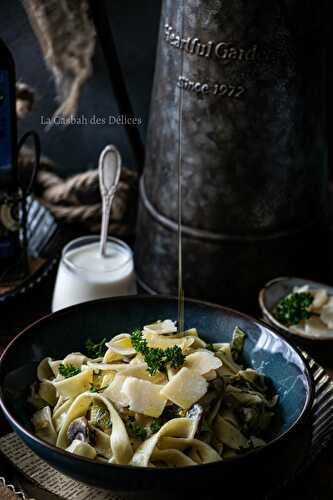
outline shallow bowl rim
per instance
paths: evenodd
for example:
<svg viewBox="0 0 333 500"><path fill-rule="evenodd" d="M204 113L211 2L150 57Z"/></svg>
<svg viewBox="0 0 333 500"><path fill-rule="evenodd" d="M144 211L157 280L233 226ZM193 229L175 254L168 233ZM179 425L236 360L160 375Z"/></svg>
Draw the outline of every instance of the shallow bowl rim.
<svg viewBox="0 0 333 500"><path fill-rule="evenodd" d="M70 459L79 464L83 463L101 467L106 466L124 470L145 473L157 470L164 475L170 475L175 468L159 467L155 468L105 463L98 462L92 459L80 457L48 443L40 439L18 422L5 405L2 381L3 377L2 370L3 361L9 352L20 338L32 331L37 326L60 316L68 314L89 304L106 303L121 301L132 301L149 300L153 302L164 301L178 302L178 298L171 295L129 295L95 300L74 305L46 315L29 325L15 336L5 349L0 357L0 407L8 421L14 429L15 433L19 432L24 435L26 440L32 441L43 448L62 457L66 460ZM206 301L195 299L185 299L185 303L196 304L214 309L218 309L239 317L264 328L287 344L298 356L302 362L307 382L306 400L300 414L290 427L279 436L273 439L261 448L256 448L246 454L227 460L195 465L194 470L220 465L225 467L248 461L250 457L264 454L282 443L306 421L311 412L315 396L314 381L307 362L300 349L291 343L279 333L278 329L266 323L234 309ZM176 471L190 470L193 466L176 467ZM31 448L30 444L26 445Z"/></svg>

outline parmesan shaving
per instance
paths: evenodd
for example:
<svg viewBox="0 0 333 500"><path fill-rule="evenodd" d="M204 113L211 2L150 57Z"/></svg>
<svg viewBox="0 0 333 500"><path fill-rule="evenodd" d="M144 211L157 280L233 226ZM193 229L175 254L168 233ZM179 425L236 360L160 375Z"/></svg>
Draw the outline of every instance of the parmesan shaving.
<svg viewBox="0 0 333 500"><path fill-rule="evenodd" d="M121 389L121 393L128 399L130 410L148 416L157 418L161 415L165 407L167 400L161 393L161 389L163 386L149 382L149 381L136 378L129 376L124 382Z"/></svg>
<svg viewBox="0 0 333 500"><path fill-rule="evenodd" d="M204 351L198 351L186 356L184 366L197 372L201 375L206 374L212 370L216 370L222 366L222 361L218 358L211 352L206 350Z"/></svg>
<svg viewBox="0 0 333 500"><path fill-rule="evenodd" d="M196 372L185 367L183 367L168 383L168 384L161 389L161 394L179 406L184 409L188 409L203 396L204 396L208 388L208 383L203 377Z"/></svg>

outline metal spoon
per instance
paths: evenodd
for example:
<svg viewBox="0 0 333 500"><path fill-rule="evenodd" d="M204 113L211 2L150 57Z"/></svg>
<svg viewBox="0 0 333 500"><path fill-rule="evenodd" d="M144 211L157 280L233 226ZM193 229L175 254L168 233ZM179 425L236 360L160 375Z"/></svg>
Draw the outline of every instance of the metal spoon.
<svg viewBox="0 0 333 500"><path fill-rule="evenodd" d="M100 241L100 253L102 257L106 257L106 248L111 207L120 177L121 171L121 157L119 152L116 147L112 145L108 145L102 152L99 158L99 166L98 164L100 189L102 200L102 219Z"/></svg>

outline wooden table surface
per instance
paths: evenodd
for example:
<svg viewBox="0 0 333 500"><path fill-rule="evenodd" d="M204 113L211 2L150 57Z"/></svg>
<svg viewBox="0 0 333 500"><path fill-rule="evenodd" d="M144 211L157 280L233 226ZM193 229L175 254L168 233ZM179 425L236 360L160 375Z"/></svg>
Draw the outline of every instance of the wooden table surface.
<svg viewBox="0 0 333 500"><path fill-rule="evenodd" d="M51 301L54 280L54 276L50 276L47 281L40 285L34 291L18 300L5 304L0 304L0 350L3 349L10 339L17 333L29 324L34 321L49 313ZM333 499L333 439L313 465L286 490L278 498L284 500L328 500ZM319 363L327 369L333 380L333 343L332 345L332 351L326 349L308 349L309 354L315 358ZM3 419L2 415L0 415L0 428L2 432L8 427ZM259 317L259 311L254 311L253 314Z"/></svg>

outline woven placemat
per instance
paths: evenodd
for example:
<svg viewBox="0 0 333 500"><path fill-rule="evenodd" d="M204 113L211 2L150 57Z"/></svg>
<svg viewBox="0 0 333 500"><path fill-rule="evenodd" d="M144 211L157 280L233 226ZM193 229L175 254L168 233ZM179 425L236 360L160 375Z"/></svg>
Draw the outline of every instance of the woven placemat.
<svg viewBox="0 0 333 500"><path fill-rule="evenodd" d="M14 432L0 438L0 449L3 455L15 466L18 471L40 488L56 495L61 499L66 500L124 500L120 497L109 492L83 484L64 475L57 471L40 458L26 446Z"/></svg>

